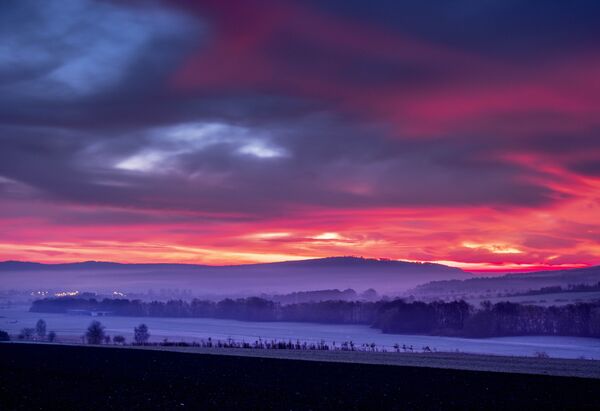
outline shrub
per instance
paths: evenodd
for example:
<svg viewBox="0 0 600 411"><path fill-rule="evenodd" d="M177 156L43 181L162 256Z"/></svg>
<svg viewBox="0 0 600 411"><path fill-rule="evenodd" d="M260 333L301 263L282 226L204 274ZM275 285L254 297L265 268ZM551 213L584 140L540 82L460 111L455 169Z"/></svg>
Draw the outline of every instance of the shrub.
<svg viewBox="0 0 600 411"><path fill-rule="evenodd" d="M19 339L24 340L31 340L33 337L35 330L34 328L23 328L20 333L18 337Z"/></svg>
<svg viewBox="0 0 600 411"><path fill-rule="evenodd" d="M120 335L117 335L113 337L113 342L116 344L121 344L121 345L125 343L125 337L124 337Z"/></svg>

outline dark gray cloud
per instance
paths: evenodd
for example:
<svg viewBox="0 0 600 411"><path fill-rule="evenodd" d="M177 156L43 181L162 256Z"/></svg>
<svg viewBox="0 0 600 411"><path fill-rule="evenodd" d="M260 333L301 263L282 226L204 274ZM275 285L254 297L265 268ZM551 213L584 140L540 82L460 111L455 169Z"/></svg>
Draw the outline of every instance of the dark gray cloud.
<svg viewBox="0 0 600 411"><path fill-rule="evenodd" d="M405 1L381 0L375 5L359 0L313 0L315 5L337 16L343 15L356 21L375 25L451 47L489 56L499 59L508 59L530 65L532 59L540 60L551 59L587 50L596 47L600 32L597 22L600 15L600 4L594 0L582 0L571 2L560 0L532 1L508 0L461 0L449 2L444 0Z"/></svg>
<svg viewBox="0 0 600 411"><path fill-rule="evenodd" d="M590 176L596 177L600 177L600 158L596 153L590 158L586 158L570 164L570 167L573 171Z"/></svg>
<svg viewBox="0 0 600 411"><path fill-rule="evenodd" d="M546 183L554 177L526 165L508 160L504 154L514 152L561 152L588 145L589 136L505 138L500 132L443 135L439 138L414 138L380 119L341 109L340 98L325 87L322 98L304 92L294 79L303 75L335 80L337 88L351 85L372 99L371 87L401 86L408 91L450 82L461 74L451 66L441 68L425 56L412 61L387 55L362 57L351 48L335 50L327 42L320 46L314 37L305 40L297 30L291 36L272 39L258 51L282 73L274 88L245 86L217 89L173 89L170 78L190 55L209 49L216 29L203 18L157 4L145 9L115 2L69 0L41 5L32 1L10 1L1 5L0 23L0 137L0 194L7 195L20 185L28 196L59 202L136 209L155 209L237 213L258 218L293 213L295 209L307 206L339 208L429 206L535 207L568 198ZM474 16L512 13L510 7L491 1L473 11ZM427 40L450 29L451 18L439 27L428 27ZM581 163L572 169L595 174L595 164ZM278 87L289 80L297 88ZM553 20L543 16L540 25ZM415 5L413 13L424 13ZM457 34L456 41L468 37ZM520 21L517 28L526 32Z"/></svg>
<svg viewBox="0 0 600 411"><path fill-rule="evenodd" d="M423 142L390 138L385 131L375 127L344 126L341 121L312 119L302 122L285 122L262 127L237 126L221 123L190 123L133 131L127 130L108 138L101 132L44 128L3 128L1 138L0 175L28 185L52 199L79 203L123 207L191 210L216 212L220 211L269 215L285 213L298 206L316 206L349 208L362 207L441 206L479 205L502 206L534 206L559 199L560 195L542 185L528 182L526 177L544 177L540 173L486 156L490 153L464 140L462 145L444 140Z"/></svg>
<svg viewBox="0 0 600 411"><path fill-rule="evenodd" d="M146 7L130 7L111 2L87 0L63 0L59 2L47 2L41 6L38 1L25 0L3 2L0 18L0 58L3 63L0 67L0 120L5 123L37 123L46 125L55 123L100 122L104 111L108 113L119 111L119 107L138 103L146 96L160 92L161 85L180 61L186 51L202 42L205 26L196 19L150 4Z"/></svg>

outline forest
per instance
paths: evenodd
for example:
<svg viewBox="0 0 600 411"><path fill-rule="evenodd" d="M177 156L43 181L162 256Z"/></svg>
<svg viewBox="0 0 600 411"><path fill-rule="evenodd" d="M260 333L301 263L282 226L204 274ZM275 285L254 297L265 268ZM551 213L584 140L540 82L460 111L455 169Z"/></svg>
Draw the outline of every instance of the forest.
<svg viewBox="0 0 600 411"><path fill-rule="evenodd" d="M291 304L283 304L256 297L222 300L218 302L195 299L190 302L179 300L145 302L125 299L89 299L64 297L35 300L30 308L30 312L51 313L82 314L92 315L96 312L119 316L158 317L186 317L232 319L246 321L279 321L369 325L386 333L461 336L477 338L500 336L539 335L550 335L600 337L600 302L545 307L506 302L491 303L485 301L479 308L462 301L445 302L439 301L427 303L419 301L409 302L400 299L389 302L339 301L334 300Z"/></svg>

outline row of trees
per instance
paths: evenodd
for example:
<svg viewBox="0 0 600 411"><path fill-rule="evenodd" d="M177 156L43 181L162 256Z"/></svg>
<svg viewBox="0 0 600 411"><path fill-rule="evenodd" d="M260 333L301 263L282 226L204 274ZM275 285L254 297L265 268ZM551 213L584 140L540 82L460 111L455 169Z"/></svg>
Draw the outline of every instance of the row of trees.
<svg viewBox="0 0 600 411"><path fill-rule="evenodd" d="M35 328L31 328L27 327L22 329L18 336L19 340L31 340L35 339L41 341L55 342L56 337L56 333L53 331L47 332L47 326L46 322L42 319L37 321Z"/></svg>
<svg viewBox="0 0 600 411"><path fill-rule="evenodd" d="M169 341L165 338L162 342L149 343L150 334L148 328L145 324L141 324L134 329L133 345L148 345L209 348L236 348L249 349L321 351L335 350L337 351L388 352L389 347L381 346L374 343L368 343L356 344L352 341L347 341L327 343L323 340L310 342L297 340L294 342L290 340L266 339L258 338L253 342L243 341L236 341L231 338L224 340L208 338L197 341L187 342L182 341L176 342ZM117 345L126 345L126 339L121 335L117 335L111 338L106 332L105 326L99 321L92 321L82 337L82 341L92 345L106 344L113 343ZM392 348L396 352L434 352L436 348L425 346L420 349L411 345L395 343ZM9 333L0 330L0 341L10 341ZM45 320L38 320L38 328L45 326Z"/></svg>
<svg viewBox="0 0 600 411"><path fill-rule="evenodd" d="M308 303L290 304L284 305L265 299L257 297L234 299L225 299L218 302L194 299L190 302L181 300L143 302L139 300L117 299L106 299L56 298L36 300L29 311L35 312L66 313L78 310L110 312L112 315L125 316L214 318L233 319L249 321L287 321L310 322L364 324L371 324L375 318L380 303L334 300Z"/></svg>
<svg viewBox="0 0 600 411"><path fill-rule="evenodd" d="M473 313L465 324L464 334L473 337L508 336L531 335L560 335L569 336L600 337L600 303L583 303L546 307L531 305L524 305L507 302L501 302L494 304L484 302L481 309Z"/></svg>
<svg viewBox="0 0 600 411"><path fill-rule="evenodd" d="M111 339L109 335L106 334L104 326L98 321L92 321L88 327L84 336L87 343L96 345L104 343L110 343ZM135 344L142 345L147 344L150 337L150 334L148 328L145 324L141 324L134 328L134 340ZM125 337L118 335L112 338L112 341L117 344L125 344Z"/></svg>
<svg viewBox="0 0 600 411"><path fill-rule="evenodd" d="M403 300L395 300L395 301L384 304L379 308L373 327L382 329L383 333L401 333L436 334L448 335L449 334L460 334L464 327L466 322L473 312L473 307L464 301L444 302L436 302L428 303L417 301L408 303Z"/></svg>
<svg viewBox="0 0 600 411"><path fill-rule="evenodd" d="M91 300L62 298L38 300L32 304L31 312L68 312L74 310L109 311L112 315L162 317L198 317L261 321L315 322L343 324L366 324L381 329L384 333L450 335L460 335L472 337L508 336L517 335L563 335L600 337L600 303L581 303L562 306L543 307L507 302L492 304L486 301L479 309L463 301L444 302L440 301L427 303L419 301L411 302L400 300L389 302L331 301L283 305L256 297L242 299L226 299L219 302L206 301L194 299L190 302L180 300L145 302L137 300L117 299Z"/></svg>
<svg viewBox="0 0 600 411"><path fill-rule="evenodd" d="M54 342L56 339L56 333L53 331L46 333L47 326L45 320L41 319L37 321L35 328L23 328L17 337L19 340L34 341L43 341ZM88 327L83 337L89 344L93 344L110 343L111 337L105 333L105 327L98 321L92 321ZM147 343L150 337L150 333L146 324L141 324L134 328L134 343L143 345ZM117 344L125 344L125 337L118 335L112 338L112 341ZM4 331L0 331L0 341L10 341L10 335Z"/></svg>
<svg viewBox="0 0 600 411"><path fill-rule="evenodd" d="M534 295L539 295L560 293L565 292L587 292L600 291L600 281L594 284L570 284L565 287L559 286L561 285L543 287L536 289L530 290L525 292L521 292L509 294L507 296Z"/></svg>
<svg viewBox="0 0 600 411"><path fill-rule="evenodd" d="M426 303L420 302L406 303L400 300L383 305L380 309L374 326L388 333L421 333L443 335L460 335L470 337L517 336L522 335L553 335L595 337L600 337L600 303L582 303L547 307L506 302L493 303L483 302L479 310L462 301L447 303L440 302Z"/></svg>

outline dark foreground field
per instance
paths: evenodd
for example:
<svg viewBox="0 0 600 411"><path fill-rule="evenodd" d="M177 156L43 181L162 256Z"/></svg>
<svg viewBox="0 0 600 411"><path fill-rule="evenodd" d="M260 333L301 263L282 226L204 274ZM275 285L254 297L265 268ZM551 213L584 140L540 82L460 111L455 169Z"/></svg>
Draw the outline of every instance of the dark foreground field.
<svg viewBox="0 0 600 411"><path fill-rule="evenodd" d="M600 409L600 380L579 378L365 364L357 364L196 354L143 350L31 344L0 344L0 409L103 409L243 409L474 409Z"/></svg>

